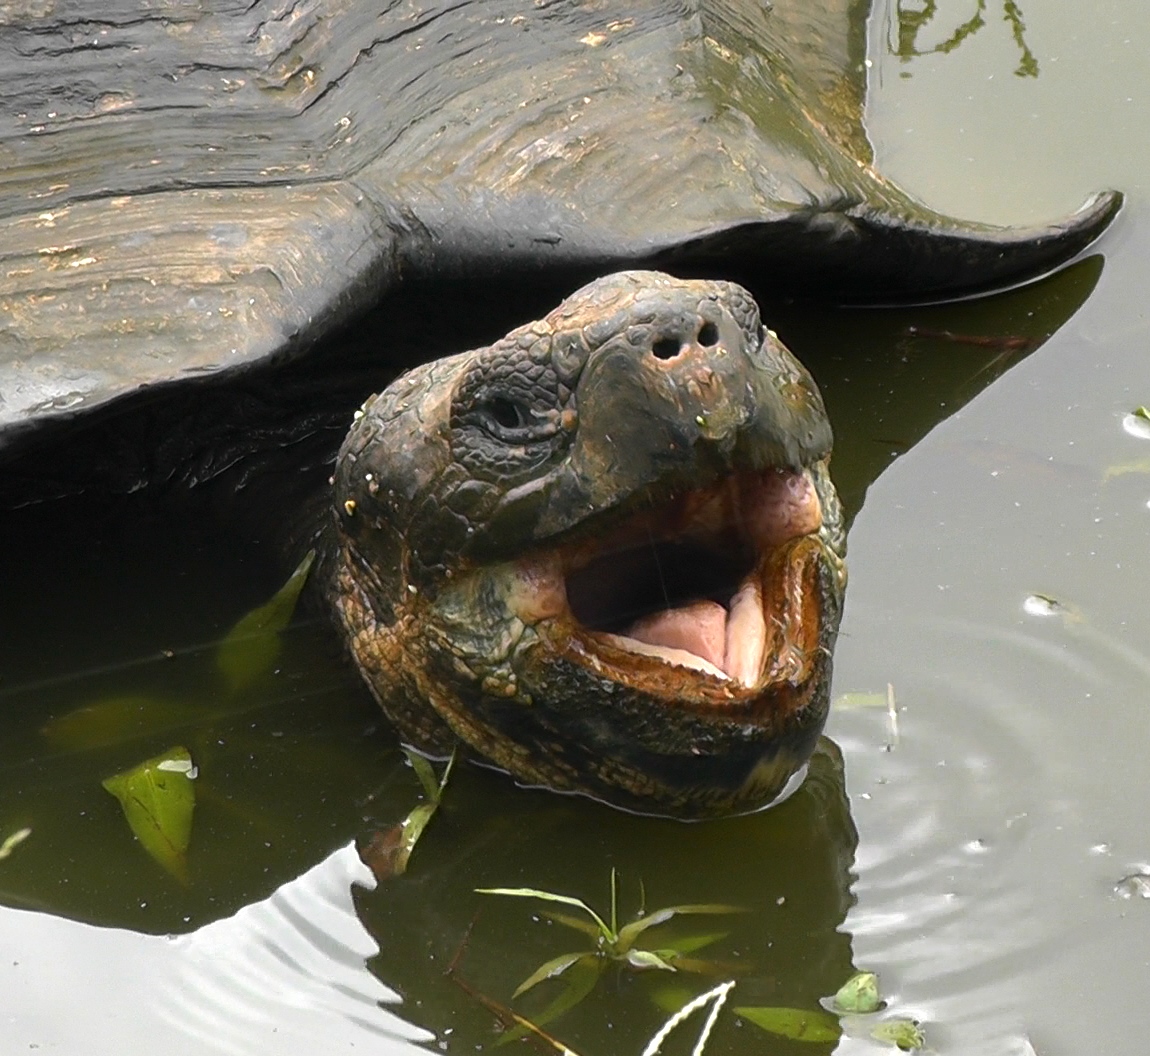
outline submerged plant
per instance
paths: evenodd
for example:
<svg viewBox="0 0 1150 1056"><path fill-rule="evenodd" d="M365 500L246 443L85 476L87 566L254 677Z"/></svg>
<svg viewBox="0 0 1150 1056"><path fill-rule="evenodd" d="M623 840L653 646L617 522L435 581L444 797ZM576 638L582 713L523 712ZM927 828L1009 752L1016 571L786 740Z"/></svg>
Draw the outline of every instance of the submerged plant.
<svg viewBox="0 0 1150 1056"><path fill-rule="evenodd" d="M422 786L426 799L409 812L403 821L386 830L377 832L359 850L360 858L372 871L378 882L405 873L416 844L441 804L446 786L455 761L455 752L449 757L441 776L437 777L431 763L424 757L406 747L402 750Z"/></svg>
<svg viewBox="0 0 1150 1056"><path fill-rule="evenodd" d="M537 1024L546 1023L572 1008L589 995L606 970L614 964L625 970L652 970L712 973L728 971L730 966L690 956L728 936L726 932L712 932L674 937L661 937L654 943L650 931L679 916L724 915L746 912L744 908L722 904L688 904L663 907L647 913L642 907L634 919L619 926L617 872L612 868L609 922L581 899L534 888L496 888L476 889L482 894L534 899L579 909L584 917L552 909L545 912L549 919L583 934L591 942L589 947L559 955L544 962L517 987L513 996L518 997L546 980L561 979L565 985L553 1001L534 1019Z"/></svg>

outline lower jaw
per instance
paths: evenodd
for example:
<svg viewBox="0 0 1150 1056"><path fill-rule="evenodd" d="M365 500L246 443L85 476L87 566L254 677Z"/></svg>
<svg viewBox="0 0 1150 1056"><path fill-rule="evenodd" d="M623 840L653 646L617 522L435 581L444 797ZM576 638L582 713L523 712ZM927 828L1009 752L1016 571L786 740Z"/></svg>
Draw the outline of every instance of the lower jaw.
<svg viewBox="0 0 1150 1056"><path fill-rule="evenodd" d="M482 731L473 747L522 784L584 795L631 812L689 819L719 817L756 811L772 804L788 791L814 751L828 715L831 659L824 653L804 684L775 687L758 702L765 715L752 723L743 717L670 710L628 687L604 688L584 666L552 659L547 663L546 683L562 693L530 694L535 678L530 668L520 673L519 685L532 701L486 698L466 717L471 732ZM594 706L571 706L593 700Z"/></svg>
<svg viewBox="0 0 1150 1056"><path fill-rule="evenodd" d="M471 702L467 723L473 735L480 726L483 743L473 745L523 783L583 794L629 811L685 818L701 818L749 812L772 804L804 769L828 715L832 645L838 622L838 583L817 539L800 539L777 556L782 567L771 577L773 634L763 678L754 686L705 675L611 645L609 635L588 631L561 617L538 622L533 641L514 661L518 692L512 697L485 696Z"/></svg>

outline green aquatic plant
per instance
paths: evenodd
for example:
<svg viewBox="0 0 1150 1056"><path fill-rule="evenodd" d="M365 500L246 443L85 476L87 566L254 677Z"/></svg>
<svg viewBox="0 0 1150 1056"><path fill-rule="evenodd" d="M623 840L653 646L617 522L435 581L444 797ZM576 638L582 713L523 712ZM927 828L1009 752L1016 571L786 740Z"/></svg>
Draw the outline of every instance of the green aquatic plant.
<svg viewBox="0 0 1150 1056"><path fill-rule="evenodd" d="M926 1043L925 1036L918 1022L912 1019L893 1019L879 1023L872 1031L872 1037L879 1041L888 1043L893 1045L902 1051L917 1051L923 1049Z"/></svg>
<svg viewBox="0 0 1150 1056"><path fill-rule="evenodd" d="M822 1009L816 1010L775 1007L744 1006L735 1008L735 1013L747 1021L772 1034L798 1041L821 1043L836 1043L842 1036L855 1037L868 1032L874 1040L894 1046L903 1051L918 1051L926 1046L926 1038L917 1020L903 1017L875 1020L887 1006L887 1001L881 996L877 974L863 970L851 976L832 997L821 999Z"/></svg>
<svg viewBox="0 0 1150 1056"><path fill-rule="evenodd" d="M583 934L589 941L589 947L557 955L541 964L521 982L514 992L514 999L548 980L561 980L564 985L559 995L533 1020L537 1024L547 1023L575 1006L590 994L604 973L613 965L625 970L709 973L726 970L728 966L690 956L728 936L725 931L655 938L650 932L678 917L738 914L747 910L727 904L688 904L669 906L647 912L642 908L629 922L619 925L617 871L611 870L609 921L580 898L532 888L477 888L481 894L533 899L579 910L582 916L551 909L545 912L550 920Z"/></svg>
<svg viewBox="0 0 1150 1056"><path fill-rule="evenodd" d="M870 972L858 972L845 982L835 994L831 1002L831 1009L840 1014L855 1014L864 1015L873 1013L883 1008L885 1003L880 996L877 974Z"/></svg>
<svg viewBox="0 0 1150 1056"><path fill-rule="evenodd" d="M146 852L169 873L186 886L190 882L186 856L190 841L196 794L193 782L197 774L188 749L177 746L126 771L113 775L102 782L103 787L118 800L130 829Z"/></svg>
<svg viewBox="0 0 1150 1056"><path fill-rule="evenodd" d="M265 603L249 612L236 623L218 646L216 659L218 669L233 693L238 691L272 670L282 648L282 633L291 621L299 598L316 557L315 550L310 550L283 586Z"/></svg>
<svg viewBox="0 0 1150 1056"><path fill-rule="evenodd" d="M379 881L404 873L417 843L442 802L445 789L455 761L455 752L450 756L441 776L437 777L431 763L424 757L405 747L404 753L423 789L426 799L411 810L403 821L386 830L375 833L359 850L360 857Z"/></svg>

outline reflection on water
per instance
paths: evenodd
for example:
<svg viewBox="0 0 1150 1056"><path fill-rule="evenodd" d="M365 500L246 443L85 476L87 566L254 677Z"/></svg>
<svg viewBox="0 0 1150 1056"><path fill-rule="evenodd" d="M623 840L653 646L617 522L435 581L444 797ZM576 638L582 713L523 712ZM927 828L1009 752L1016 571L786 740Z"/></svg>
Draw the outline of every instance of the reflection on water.
<svg viewBox="0 0 1150 1056"><path fill-rule="evenodd" d="M987 26L988 0L978 0L973 14L963 18L969 5L947 4L943 16L934 22L940 14L938 0L926 0L921 6L899 0L893 9L897 20L895 40L889 41L888 48L906 64L916 57L932 54L948 54ZM1002 0L1001 17L1007 24L1019 53L1018 65L1013 73L1019 77L1038 77L1040 64L1026 41L1026 28L1021 5L1015 0ZM936 38L934 43L924 43L919 37ZM903 70L902 77L912 76L909 71Z"/></svg>
<svg viewBox="0 0 1150 1056"><path fill-rule="evenodd" d="M351 887L373 882L349 844L277 889L271 896L189 934L171 938L111 928L98 928L18 910L0 910L0 927L10 948L22 950L19 962L4 965L5 1016L2 1051L44 1050L99 1056L160 1050L173 1056L210 1053L247 1054L258 1052L266 1056L340 1051L360 1045L380 1054L412 1053L412 1043L429 1041L431 1036L391 1011L401 998L377 981L363 966L377 948L354 914Z"/></svg>

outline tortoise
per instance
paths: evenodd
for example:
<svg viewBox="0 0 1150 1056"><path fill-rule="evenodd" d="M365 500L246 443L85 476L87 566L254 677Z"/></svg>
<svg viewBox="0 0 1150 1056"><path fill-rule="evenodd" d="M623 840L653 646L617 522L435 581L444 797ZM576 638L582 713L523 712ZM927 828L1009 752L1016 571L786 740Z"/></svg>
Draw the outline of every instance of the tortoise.
<svg viewBox="0 0 1150 1056"><path fill-rule="evenodd" d="M1096 239L1122 205L1117 192L1098 193L1071 216L1045 226L1004 229L936 214L876 172L863 125L867 0L669 3L490 0L268 0L160 5L121 0L90 9L80 0L30 0L0 10L0 460L46 447L61 423L99 419L178 384L189 390L331 348L317 341L400 286L481 277L513 294L526 277L649 268L724 276L738 263L774 289L841 300L939 299L1014 284L1055 268ZM690 815L746 808L779 795L802 766L822 723L841 588L842 520L825 469L831 435L813 382L760 322L752 300L733 283L694 284L653 271L630 271L586 287L554 312L482 350L417 370L365 408L340 453L320 537L324 584L359 665L406 737L432 752L459 738L522 780L593 794L626 807ZM508 659L507 626L538 628L561 613L524 612L556 585L556 553L572 596L597 591L581 568L602 569L604 549L583 552L594 535L631 555L636 531L651 533L653 554L681 541L708 509L775 504L800 511L766 548L723 519L703 548L744 550L780 566L771 586L795 601L777 652L749 673L724 669L725 656L669 666L738 693L770 685L803 721L697 728L698 707L669 733L624 680L589 678L617 643L576 664L569 635L560 667L478 666L460 644ZM663 380L680 370L692 395L662 406L639 381L580 395L580 379L601 351L625 349ZM556 687L600 709L623 695L623 726L604 730L592 707L567 728L540 704ZM729 616L749 571L739 563L734 588L667 600L667 612L705 602L711 629ZM615 413L625 415L626 458L594 453ZM597 612L593 634L638 641L617 613ZM668 621L645 611L654 650L669 648ZM583 458L582 476L557 483L556 464ZM401 649L394 633L365 648L371 628L405 626ZM425 704L447 685L455 699L432 712ZM491 443L519 454L482 461Z"/></svg>

